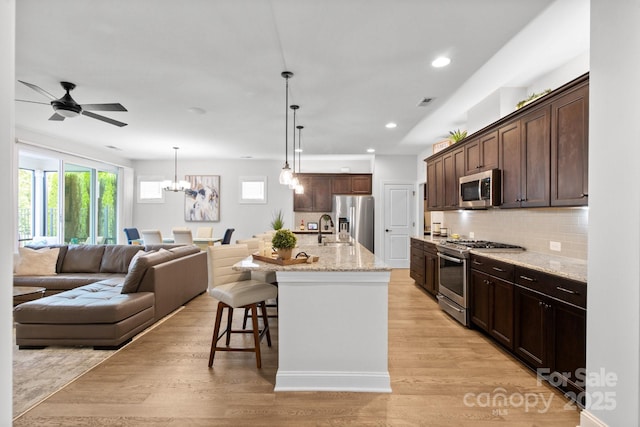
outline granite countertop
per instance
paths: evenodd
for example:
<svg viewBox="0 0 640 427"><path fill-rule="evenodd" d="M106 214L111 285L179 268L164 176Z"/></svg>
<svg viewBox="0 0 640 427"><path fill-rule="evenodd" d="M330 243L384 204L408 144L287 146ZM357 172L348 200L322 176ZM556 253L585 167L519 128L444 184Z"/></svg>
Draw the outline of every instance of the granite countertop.
<svg viewBox="0 0 640 427"><path fill-rule="evenodd" d="M570 258L529 251L517 252L504 252L475 250L471 250L471 253L506 262L523 267L532 269L574 280L587 283L587 264L586 260ZM447 238L429 236L413 236L413 238L436 244Z"/></svg>
<svg viewBox="0 0 640 427"><path fill-rule="evenodd" d="M320 257L316 263L296 264L286 266L254 260L251 256L233 266L233 270L272 271L289 271L332 272L349 271L355 272L362 271L388 271L392 270L383 261L363 246L356 242L351 246L346 245L330 246L320 246L317 242L317 234L312 236L302 235L298 236L298 245L293 251L293 256L300 252L305 252L310 256L314 255ZM333 240L334 238L325 235L324 240Z"/></svg>
<svg viewBox="0 0 640 427"><path fill-rule="evenodd" d="M471 253L490 258L506 262L523 267L555 275L582 282L587 282L587 263L585 260L556 256L540 253L527 251L519 252L492 252L477 250L472 250Z"/></svg>

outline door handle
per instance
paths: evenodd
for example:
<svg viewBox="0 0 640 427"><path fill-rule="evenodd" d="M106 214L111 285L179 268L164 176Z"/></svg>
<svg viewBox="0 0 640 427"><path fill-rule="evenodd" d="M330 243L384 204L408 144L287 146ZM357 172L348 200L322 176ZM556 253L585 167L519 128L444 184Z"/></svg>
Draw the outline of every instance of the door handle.
<svg viewBox="0 0 640 427"><path fill-rule="evenodd" d="M385 232L389 232L393 230L385 229Z"/></svg>

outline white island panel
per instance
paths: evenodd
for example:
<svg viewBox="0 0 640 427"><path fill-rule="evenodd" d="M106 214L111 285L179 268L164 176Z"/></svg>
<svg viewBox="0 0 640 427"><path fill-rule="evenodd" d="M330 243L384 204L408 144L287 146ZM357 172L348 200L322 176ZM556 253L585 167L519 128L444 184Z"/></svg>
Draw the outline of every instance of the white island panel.
<svg viewBox="0 0 640 427"><path fill-rule="evenodd" d="M390 271L276 271L279 293L278 325L279 343L279 363L275 391L325 390L330 391L391 392L388 368L388 287Z"/></svg>

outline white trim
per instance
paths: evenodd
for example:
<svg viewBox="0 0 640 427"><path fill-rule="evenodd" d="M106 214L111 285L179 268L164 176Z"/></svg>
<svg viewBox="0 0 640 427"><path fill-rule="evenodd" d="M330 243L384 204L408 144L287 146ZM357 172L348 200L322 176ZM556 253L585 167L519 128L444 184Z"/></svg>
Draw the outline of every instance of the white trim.
<svg viewBox="0 0 640 427"><path fill-rule="evenodd" d="M388 393L392 392L390 385L390 377L388 373L372 372L336 372L294 371L284 371L278 370L276 377L276 383L274 391L278 392L293 391L322 391L345 392L365 392Z"/></svg>
<svg viewBox="0 0 640 427"><path fill-rule="evenodd" d="M580 414L580 427L607 427L609 425L600 420L591 413L586 410L582 410Z"/></svg>
<svg viewBox="0 0 640 427"><path fill-rule="evenodd" d="M278 283L312 283L315 285L332 285L338 283L361 283L370 287L372 283L384 286L387 286L390 280L390 270L372 271L308 271L276 271L276 275Z"/></svg>

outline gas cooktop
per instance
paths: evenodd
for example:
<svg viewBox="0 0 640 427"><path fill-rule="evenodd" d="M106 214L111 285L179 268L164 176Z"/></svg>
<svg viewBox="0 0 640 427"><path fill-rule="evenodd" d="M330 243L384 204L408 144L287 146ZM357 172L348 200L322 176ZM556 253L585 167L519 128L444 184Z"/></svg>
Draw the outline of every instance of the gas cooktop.
<svg viewBox="0 0 640 427"><path fill-rule="evenodd" d="M451 240L441 241L437 246L441 249L448 250L462 254L467 253L471 250L493 251L514 252L519 252L524 250L524 248L520 246L481 240L462 240L458 239L456 240Z"/></svg>

